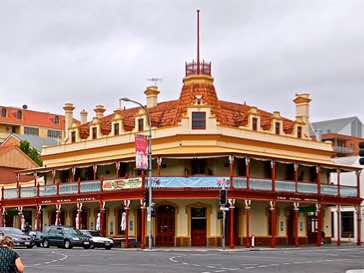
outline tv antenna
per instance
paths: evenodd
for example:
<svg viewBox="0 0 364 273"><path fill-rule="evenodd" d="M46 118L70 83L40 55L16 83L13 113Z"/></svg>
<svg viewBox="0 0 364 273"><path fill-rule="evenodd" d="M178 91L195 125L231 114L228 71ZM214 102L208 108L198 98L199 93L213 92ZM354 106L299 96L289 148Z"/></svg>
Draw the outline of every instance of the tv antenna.
<svg viewBox="0 0 364 273"><path fill-rule="evenodd" d="M149 78L146 80L152 82L154 86L158 86L158 83L161 82L162 82L162 78L152 77L153 78Z"/></svg>

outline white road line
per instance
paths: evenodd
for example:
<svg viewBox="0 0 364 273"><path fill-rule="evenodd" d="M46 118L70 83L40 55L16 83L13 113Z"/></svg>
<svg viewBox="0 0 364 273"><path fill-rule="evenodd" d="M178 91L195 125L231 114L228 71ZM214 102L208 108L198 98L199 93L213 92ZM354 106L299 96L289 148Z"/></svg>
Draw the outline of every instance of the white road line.
<svg viewBox="0 0 364 273"><path fill-rule="evenodd" d="M252 266L248 267L243 268L245 269L252 269L257 268L255 266Z"/></svg>
<svg viewBox="0 0 364 273"><path fill-rule="evenodd" d="M221 272L225 272L227 270L222 269L220 270L213 271L217 273Z"/></svg>
<svg viewBox="0 0 364 273"><path fill-rule="evenodd" d="M208 268L217 268L215 266L207 265Z"/></svg>
<svg viewBox="0 0 364 273"><path fill-rule="evenodd" d="M197 264L190 264L193 266L197 267L201 267L201 265Z"/></svg>

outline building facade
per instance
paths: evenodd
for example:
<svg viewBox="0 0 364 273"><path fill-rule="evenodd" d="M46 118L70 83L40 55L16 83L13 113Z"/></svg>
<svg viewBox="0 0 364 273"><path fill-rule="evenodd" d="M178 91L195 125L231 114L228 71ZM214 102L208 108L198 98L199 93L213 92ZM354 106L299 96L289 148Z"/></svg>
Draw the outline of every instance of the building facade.
<svg viewBox="0 0 364 273"><path fill-rule="evenodd" d="M307 93L296 94L294 101L296 108L296 115L294 119L283 118L278 111L271 113L243 103L228 102L219 99L214 86L210 63L200 62L198 57L196 62L188 63L179 98L171 101L158 102L159 89L153 85L145 90L147 111L139 107L124 109L116 109L111 115L104 115L105 109L101 104L95 107L95 116L89 121L85 112L81 112L81 125L74 122L74 104L68 103L64 104L66 132L62 144L46 147L42 151L43 167L20 172L19 178L23 175L33 175L35 180L25 183L18 182L1 188L0 225L19 225L19 218L23 217L36 229L43 229L46 225L57 224L73 225L77 228L98 229L104 235L125 241L125 248L132 238L142 249L148 242L148 221L152 221L153 244L157 246L219 246L224 235L229 246L276 245L288 245L315 244L319 247L323 240L330 243L333 230L341 227L332 227L331 207L336 205L340 214L341 207L352 206L359 208L361 200L359 168L333 163L331 158L334 154L331 144L310 139L309 110L311 98ZM149 127L149 117L151 122L152 140L152 179L148 180L145 172L135 168L135 135L147 134ZM226 233L222 235L221 209L219 203L219 192L223 184L228 190ZM153 218L146 218L145 190L149 185L153 191ZM358 183L350 187L340 182L341 173L354 172ZM338 179L334 184L330 177L335 173ZM358 232L358 245L362 240ZM359 216L356 224L361 225Z"/></svg>
<svg viewBox="0 0 364 273"><path fill-rule="evenodd" d="M47 138L59 140L63 137L64 125L64 116L60 115L43 112L29 110L25 104L22 108L9 107L5 106L0 106L0 143L4 141L8 136L12 134L20 136L32 136L41 138L45 139Z"/></svg>

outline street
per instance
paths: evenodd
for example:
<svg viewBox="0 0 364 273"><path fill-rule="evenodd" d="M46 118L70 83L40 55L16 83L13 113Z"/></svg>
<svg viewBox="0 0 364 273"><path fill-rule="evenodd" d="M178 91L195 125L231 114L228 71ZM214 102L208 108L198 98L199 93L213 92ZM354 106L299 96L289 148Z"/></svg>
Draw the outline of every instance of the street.
<svg viewBox="0 0 364 273"><path fill-rule="evenodd" d="M173 250L169 251L163 250L147 251L114 249L109 251L99 249L93 250L87 250L76 248L69 250L54 248L46 249L40 248L16 250L21 256L26 265L26 273L45 272L56 273L60 272L91 273L95 272L160 273L184 273L188 272L195 273L245 272L294 272L317 273L334 273L345 272L351 269L364 269L364 248L349 247L337 248L318 248L285 249L248 251L238 249L231 251L182 249L178 251Z"/></svg>

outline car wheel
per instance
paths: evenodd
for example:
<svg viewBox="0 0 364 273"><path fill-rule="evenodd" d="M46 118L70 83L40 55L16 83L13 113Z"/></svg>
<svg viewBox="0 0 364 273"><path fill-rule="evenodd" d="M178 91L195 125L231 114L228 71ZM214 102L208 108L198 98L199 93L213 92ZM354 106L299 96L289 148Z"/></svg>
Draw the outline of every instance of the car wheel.
<svg viewBox="0 0 364 273"><path fill-rule="evenodd" d="M84 245L83 248L86 249L90 249L92 247L89 245Z"/></svg>
<svg viewBox="0 0 364 273"><path fill-rule="evenodd" d="M73 247L72 246L69 240L65 240L64 243L64 247L65 249L69 249Z"/></svg>
<svg viewBox="0 0 364 273"><path fill-rule="evenodd" d="M25 247L28 249L32 249L34 245L30 245Z"/></svg>
<svg viewBox="0 0 364 273"><path fill-rule="evenodd" d="M109 250L113 247L109 246L104 248L107 250Z"/></svg>
<svg viewBox="0 0 364 273"><path fill-rule="evenodd" d="M45 248L49 248L49 243L47 239L44 239L43 244L44 249Z"/></svg>
<svg viewBox="0 0 364 273"><path fill-rule="evenodd" d="M91 249L95 249L95 245L93 244L91 244L90 247Z"/></svg>

